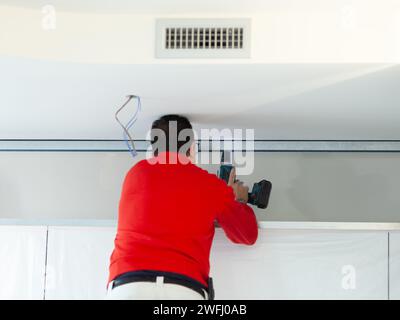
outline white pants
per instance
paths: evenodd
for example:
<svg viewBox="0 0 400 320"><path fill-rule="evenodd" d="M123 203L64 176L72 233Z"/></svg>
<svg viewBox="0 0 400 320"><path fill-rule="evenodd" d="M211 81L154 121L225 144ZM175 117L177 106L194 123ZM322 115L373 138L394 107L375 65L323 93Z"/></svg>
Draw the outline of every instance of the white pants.
<svg viewBox="0 0 400 320"><path fill-rule="evenodd" d="M109 286L106 299L113 300L204 300L203 296L197 292L189 288L176 284L164 283L164 277L158 276L156 282L134 282L121 285L112 289L112 281ZM206 298L208 294L205 292Z"/></svg>

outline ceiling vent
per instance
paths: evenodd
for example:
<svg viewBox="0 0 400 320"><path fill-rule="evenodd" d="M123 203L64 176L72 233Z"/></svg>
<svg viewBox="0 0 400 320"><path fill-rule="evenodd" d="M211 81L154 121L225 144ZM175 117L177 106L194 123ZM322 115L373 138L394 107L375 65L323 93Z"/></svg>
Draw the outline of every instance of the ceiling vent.
<svg viewBox="0 0 400 320"><path fill-rule="evenodd" d="M158 19L156 26L156 58L250 58L250 19Z"/></svg>

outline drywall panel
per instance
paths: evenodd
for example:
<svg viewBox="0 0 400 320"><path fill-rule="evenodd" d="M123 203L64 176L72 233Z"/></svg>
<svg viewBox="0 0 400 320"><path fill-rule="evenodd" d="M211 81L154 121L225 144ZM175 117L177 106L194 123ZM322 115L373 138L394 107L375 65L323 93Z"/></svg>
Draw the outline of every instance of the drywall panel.
<svg viewBox="0 0 400 320"><path fill-rule="evenodd" d="M47 231L47 227L37 226L0 226L0 273L2 277L0 288L0 299L43 299L45 276L46 235Z"/></svg>
<svg viewBox="0 0 400 320"><path fill-rule="evenodd" d="M113 242L115 235L115 228L91 227L49 227L49 235L46 286L46 299L101 299L105 297L108 274L109 260L113 247Z"/></svg>
<svg viewBox="0 0 400 320"><path fill-rule="evenodd" d="M0 193L2 197L0 204L0 218L20 218L71 219L86 218L105 219L109 218L113 219L117 218L118 203L124 177L131 165L139 159L141 155L133 161L129 153L54 153L39 152L35 153L2 153L0 159Z"/></svg>
<svg viewBox="0 0 400 320"><path fill-rule="evenodd" d="M387 299L388 292L387 275L387 232L358 232L283 230L260 230L259 241L252 247L236 246L228 242L221 231L217 233L212 253L212 274L214 278L217 299Z"/></svg>
<svg viewBox="0 0 400 320"><path fill-rule="evenodd" d="M122 139L122 130L113 115L124 102L127 94L141 95L142 107L137 121L131 129L134 139L145 139L153 120L164 114L184 114L192 121L199 137L205 128L228 129L253 129L256 139L399 139L400 129L398 125L400 96L397 86L400 76L400 65L351 63L339 64L328 63L264 64L208 64L204 65L182 64L98 64L92 63L84 64L55 61L2 57L0 47L0 85L3 91L0 100L0 139ZM121 120L126 124L135 111L136 106L133 100L121 114ZM21 118L30 120L21 126ZM24 86L22 95L20 87L22 82ZM128 37L137 39L131 32ZM107 48L114 48L108 43Z"/></svg>
<svg viewBox="0 0 400 320"><path fill-rule="evenodd" d="M238 177L251 186L255 182L265 178L272 181L273 186L269 206L266 210L256 209L258 220L287 221L376 222L400 222L398 211L400 200L397 192L400 179L399 159L400 153L322 153L316 152L272 153L255 153L254 170L251 175ZM121 188L125 174L134 163L145 156L141 153L136 159L132 159L129 153L95 152L32 152L4 152L0 158L0 218L49 219L116 219ZM218 165L201 165L210 172L216 173Z"/></svg>
<svg viewBox="0 0 400 320"><path fill-rule="evenodd" d="M253 174L243 178L249 185L264 178L272 181L273 186L269 206L266 210L257 209L258 219L277 221L320 221L343 222L399 222L400 199L397 192L400 179L400 169L398 165L400 158L400 153L315 153L264 153L256 155Z"/></svg>
<svg viewBox="0 0 400 320"><path fill-rule="evenodd" d="M390 264L389 273L389 282L390 294L389 296L391 300L400 300L400 231L394 231L389 233L389 266Z"/></svg>

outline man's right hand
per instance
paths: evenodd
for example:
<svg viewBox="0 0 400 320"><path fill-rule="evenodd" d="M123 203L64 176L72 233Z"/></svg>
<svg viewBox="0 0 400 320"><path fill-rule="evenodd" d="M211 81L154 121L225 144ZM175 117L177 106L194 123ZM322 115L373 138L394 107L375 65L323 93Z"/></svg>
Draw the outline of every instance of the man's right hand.
<svg viewBox="0 0 400 320"><path fill-rule="evenodd" d="M247 203L248 199L248 194L249 188L243 184L243 182L239 180L236 180L236 177L235 168L233 168L230 173L229 179L228 182L228 186L232 187L235 197L236 200L242 202Z"/></svg>

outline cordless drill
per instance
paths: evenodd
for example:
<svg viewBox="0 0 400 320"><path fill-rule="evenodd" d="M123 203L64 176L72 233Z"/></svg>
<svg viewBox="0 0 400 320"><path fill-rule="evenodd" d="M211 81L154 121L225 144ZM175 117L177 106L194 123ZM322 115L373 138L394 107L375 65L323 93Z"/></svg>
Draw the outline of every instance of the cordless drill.
<svg viewBox="0 0 400 320"><path fill-rule="evenodd" d="M271 182L264 179L254 184L252 190L248 195L248 203L256 206L259 208L263 209L267 208L269 200L271 190L272 186ZM221 164L221 165L218 171L218 177L228 183L231 170L234 168L232 164Z"/></svg>

